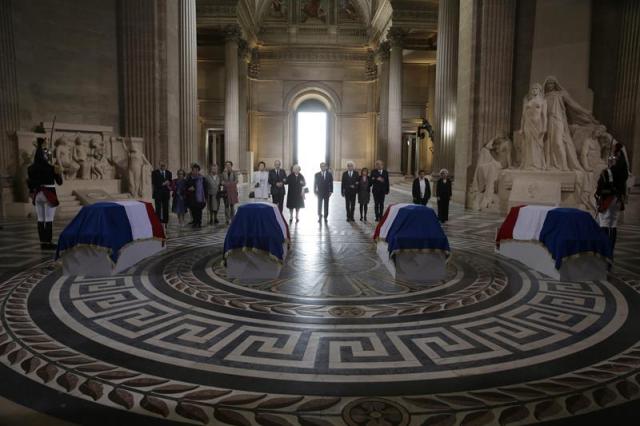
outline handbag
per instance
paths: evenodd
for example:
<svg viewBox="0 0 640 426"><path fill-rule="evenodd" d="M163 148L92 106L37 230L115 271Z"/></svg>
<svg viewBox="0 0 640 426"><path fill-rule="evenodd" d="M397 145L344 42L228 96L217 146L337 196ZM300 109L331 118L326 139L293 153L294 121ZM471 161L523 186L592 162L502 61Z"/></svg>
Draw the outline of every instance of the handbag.
<svg viewBox="0 0 640 426"><path fill-rule="evenodd" d="M249 198L255 198L255 192L253 191L252 190L249 194Z"/></svg>

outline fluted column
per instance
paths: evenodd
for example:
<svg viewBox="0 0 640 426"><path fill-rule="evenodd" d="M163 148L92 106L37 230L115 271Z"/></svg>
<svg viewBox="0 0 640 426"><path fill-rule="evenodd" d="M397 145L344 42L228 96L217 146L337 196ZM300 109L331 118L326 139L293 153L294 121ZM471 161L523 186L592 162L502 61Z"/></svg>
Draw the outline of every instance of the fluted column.
<svg viewBox="0 0 640 426"><path fill-rule="evenodd" d="M18 162L17 157L16 147L12 146L12 141L9 137L9 132L13 132L19 129L19 117L16 66L11 0L0 0L0 124L0 176L6 176L15 172L15 166ZM0 179L0 192L4 183Z"/></svg>
<svg viewBox="0 0 640 426"><path fill-rule="evenodd" d="M234 166L239 164L239 92L238 45L241 34L240 29L236 26L231 26L226 29L225 50L225 113L224 126L225 132L224 136L225 142L225 160L233 162Z"/></svg>
<svg viewBox="0 0 640 426"><path fill-rule="evenodd" d="M195 0L179 0L179 29L180 99L179 105L180 123L180 148L182 163L189 164L198 160L198 137L197 69L196 15L196 5Z"/></svg>
<svg viewBox="0 0 640 426"><path fill-rule="evenodd" d="M625 144L630 157L631 165L636 175L638 174L637 170L640 163L640 32L640 1L626 0L622 6L621 14L620 37L617 65L617 82L615 92L611 130L615 138Z"/></svg>
<svg viewBox="0 0 640 426"><path fill-rule="evenodd" d="M458 39L459 17L459 0L440 0L438 14L438 32L436 66L434 125L434 148L433 169L436 173L443 168L449 169L450 173L454 172L456 110L458 69Z"/></svg>
<svg viewBox="0 0 640 426"><path fill-rule="evenodd" d="M510 136L511 100L513 69L513 57L515 33L516 0L486 0L479 2L472 0L461 0L460 5L458 96L456 126L454 197L459 201L463 200L468 192L477 163L481 147L492 139L499 136Z"/></svg>
<svg viewBox="0 0 640 426"><path fill-rule="evenodd" d="M388 41L380 44L376 56L376 60L378 68L377 74L378 78L379 104L379 109L377 133L377 142L375 155L376 159L386 160L388 139L388 110L389 106L388 102L389 96L389 59L390 49Z"/></svg>
<svg viewBox="0 0 640 426"><path fill-rule="evenodd" d="M391 28L389 32L389 39L391 47L389 63L388 118L387 155L387 168L390 173L401 174L402 138L402 63L403 58L402 49L403 34L401 30L397 29Z"/></svg>
<svg viewBox="0 0 640 426"><path fill-rule="evenodd" d="M161 155L158 145L161 133L160 124L160 101L157 76L159 46L156 36L156 21L158 17L158 6L155 1L135 0L119 0L119 14L121 42L121 60L123 95L123 131L125 136L142 137L144 141L146 155L153 161L157 161Z"/></svg>

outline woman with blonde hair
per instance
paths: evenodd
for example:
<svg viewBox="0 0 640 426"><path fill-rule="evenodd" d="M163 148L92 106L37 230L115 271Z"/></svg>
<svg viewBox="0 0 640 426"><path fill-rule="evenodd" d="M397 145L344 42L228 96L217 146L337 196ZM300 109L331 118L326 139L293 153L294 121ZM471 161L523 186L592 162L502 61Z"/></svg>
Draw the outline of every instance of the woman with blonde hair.
<svg viewBox="0 0 640 426"><path fill-rule="evenodd" d="M295 210L296 223L299 222L299 209L304 207L304 189L306 185L304 177L300 172L301 168L298 164L294 164L292 168L292 173L285 179L288 186L287 201L286 205L290 212L290 217L289 222L293 222L293 210Z"/></svg>

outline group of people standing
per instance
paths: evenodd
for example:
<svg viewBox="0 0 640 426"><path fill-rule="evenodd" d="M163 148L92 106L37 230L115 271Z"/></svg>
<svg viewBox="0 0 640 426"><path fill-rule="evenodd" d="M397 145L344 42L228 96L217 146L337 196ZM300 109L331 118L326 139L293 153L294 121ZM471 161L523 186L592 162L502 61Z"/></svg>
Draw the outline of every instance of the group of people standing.
<svg viewBox="0 0 640 426"><path fill-rule="evenodd" d="M203 210L208 206L209 216L209 224L219 224L218 213L220 206L224 204L225 220L228 225L235 213L235 206L238 202L238 177L230 160L224 163L224 170L220 173L217 165L211 165L207 175L202 175L200 166L194 163L188 176L183 169L177 170L177 177L173 179L172 174L166 167L166 163L161 162L158 169L152 172L153 197L156 211L161 222L166 225L169 219L169 203L171 199L171 209L178 217L179 225L183 225L186 212L190 211L192 220L189 224L198 229L202 224Z"/></svg>
<svg viewBox="0 0 640 426"><path fill-rule="evenodd" d="M218 213L220 206L224 205L225 218L227 225L234 216L235 206L238 202L238 175L233 169L233 163L227 160L221 173L215 164L210 167L207 175L201 175L199 164L193 164L189 176L180 168L175 180L163 161L152 173L153 196L156 211L162 223L168 224L171 201L171 209L178 217L180 225L184 224L185 213L189 210L192 218L190 224L194 227L202 227L202 212L207 206L209 213L209 225L218 224ZM248 196L258 201L272 201L282 213L285 206L289 209L289 222L299 221L299 210L305 207L305 195L310 190L298 164L293 165L288 174L281 166L281 162L276 160L272 169L268 171L265 163L261 161L251 180L251 192ZM355 221L356 200L359 205L360 221L367 222L370 199L373 193L375 221L379 221L383 216L385 198L390 189L389 174L382 161L377 160L372 171L365 167L357 171L353 162L349 162L341 177L341 195L345 199L346 221L351 222ZM323 161L319 171L314 175L313 190L317 198L318 223L328 222L330 197L333 193L334 176ZM451 182L448 178L448 173L444 168L436 186L439 219L443 222L448 221L448 208L451 195ZM426 205L431 197L430 183L422 169L413 184L413 201L417 204Z"/></svg>
<svg viewBox="0 0 640 426"><path fill-rule="evenodd" d="M367 209L370 199L370 194L373 193L375 204L375 217L378 221L382 216L385 196L389 193L389 181L388 172L384 169L382 161L377 161L375 170L369 174L368 168L363 168L358 172L352 162L347 163L347 170L343 172L341 182L341 195L345 198L346 218L348 222L355 221L355 208L356 198L360 206L360 221L367 221ZM292 167L290 174L282 170L280 161L275 161L273 169L268 172L268 183L273 203L282 211L286 191L286 206L290 212L290 223L293 222L295 211L295 221L299 222L299 209L304 208L305 195L308 191L306 181L297 164ZM334 176L323 161L320 165L320 171L314 174L313 191L317 198L317 207L318 223L328 222L330 198L333 194ZM265 163L261 163L259 174ZM284 190L287 185L288 191Z"/></svg>

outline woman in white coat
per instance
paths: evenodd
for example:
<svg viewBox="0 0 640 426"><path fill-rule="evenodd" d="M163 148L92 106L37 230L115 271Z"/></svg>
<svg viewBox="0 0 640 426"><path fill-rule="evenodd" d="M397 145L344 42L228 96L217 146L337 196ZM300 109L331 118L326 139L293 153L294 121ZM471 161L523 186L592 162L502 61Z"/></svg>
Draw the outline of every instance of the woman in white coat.
<svg viewBox="0 0 640 426"><path fill-rule="evenodd" d="M266 168L266 164L261 161L258 165L258 171L254 172L252 181L253 185L253 189L255 196L255 201L266 201L269 199L270 191L270 186L268 182L268 178L269 174Z"/></svg>

